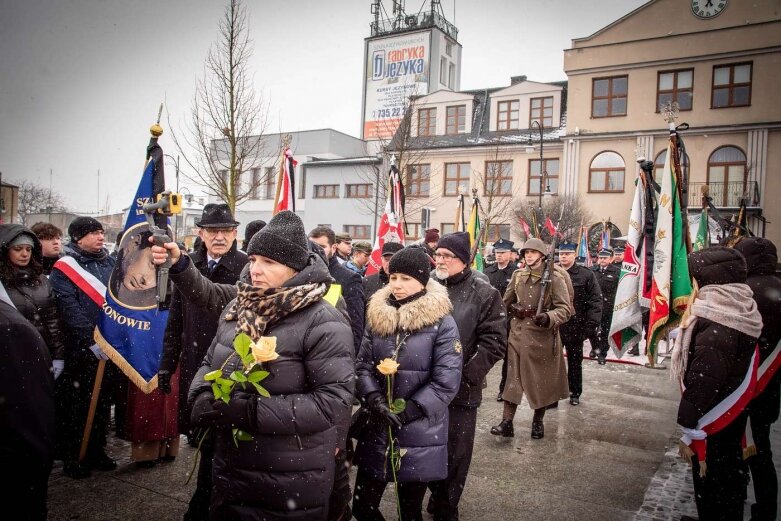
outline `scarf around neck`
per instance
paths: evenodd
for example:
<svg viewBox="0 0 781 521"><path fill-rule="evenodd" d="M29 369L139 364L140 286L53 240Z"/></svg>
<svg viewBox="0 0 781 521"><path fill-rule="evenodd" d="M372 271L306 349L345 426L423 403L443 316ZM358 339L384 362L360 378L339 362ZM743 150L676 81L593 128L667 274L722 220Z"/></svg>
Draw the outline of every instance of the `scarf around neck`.
<svg viewBox="0 0 781 521"><path fill-rule="evenodd" d="M237 331L246 333L253 341L257 342L270 326L297 310L302 309L322 299L326 292L326 283L314 283L288 287L261 289L240 281L237 284L238 293L236 299L225 314L225 321L237 321Z"/></svg>
<svg viewBox="0 0 781 521"><path fill-rule="evenodd" d="M687 368L689 349L695 324L698 318L703 318L735 330L755 338L760 336L763 324L762 319L753 297L753 293L749 286L743 283L729 283L731 284L708 285L698 290L694 299L690 305L688 315L684 316L681 322L681 330L676 338L672 358L671 377L675 380L681 382Z"/></svg>

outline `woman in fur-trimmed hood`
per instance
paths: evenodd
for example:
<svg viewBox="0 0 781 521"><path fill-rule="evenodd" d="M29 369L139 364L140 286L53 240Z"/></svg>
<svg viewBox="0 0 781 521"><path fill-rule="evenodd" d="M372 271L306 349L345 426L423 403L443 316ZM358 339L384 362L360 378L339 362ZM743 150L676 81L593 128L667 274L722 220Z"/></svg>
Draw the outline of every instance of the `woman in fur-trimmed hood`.
<svg viewBox="0 0 781 521"><path fill-rule="evenodd" d="M389 284L371 298L367 312L367 326L356 365L357 385L370 418L358 436L355 463L359 466L352 512L357 519L376 519L376 512L386 484L393 479L388 455L388 428L390 424L398 447L403 451L398 477L402 519L419 519L427 483L447 477L448 406L457 393L461 378L462 352L456 323L450 315L452 308L445 287L429 279L430 263L424 251L418 248L406 248L394 254L389 263ZM392 398L406 400L405 409L396 415L390 410L387 399L387 378L377 367L384 359L392 358L400 365L392 379Z"/></svg>

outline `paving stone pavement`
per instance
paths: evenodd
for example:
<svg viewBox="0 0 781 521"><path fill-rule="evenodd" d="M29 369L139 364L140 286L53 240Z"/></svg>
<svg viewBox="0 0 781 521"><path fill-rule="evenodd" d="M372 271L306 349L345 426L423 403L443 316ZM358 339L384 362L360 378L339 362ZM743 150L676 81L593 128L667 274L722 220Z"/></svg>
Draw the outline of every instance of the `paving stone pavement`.
<svg viewBox="0 0 781 521"><path fill-rule="evenodd" d="M545 439L532 441L529 436L532 412L524 401L515 418L515 439L499 439L488 432L500 420L502 404L495 401L500 373L498 364L490 373L483 403L478 413L474 455L461 506L461 521L557 521L575 519L579 521L675 520L691 501L692 487L683 464L674 455L675 418L679 395L666 372L621 364L598 365L591 361L584 361L584 392L579 406L573 407L565 401L545 415ZM194 451L184 443L177 460L148 469L137 468L130 460L128 443L112 437L107 451L118 460L119 468L114 472L96 473L89 479L75 480L63 476L61 463L57 464L50 479L49 498L49 520L108 521L180 521L196 484L184 482L193 463ZM395 505L391 486L387 488L380 508L387 519L392 519Z"/></svg>
<svg viewBox="0 0 781 521"><path fill-rule="evenodd" d="M697 513L694 498L694 492L690 466L679 457L677 446L679 436L677 432L670 440L669 447L658 470L651 480L647 490L641 507L635 517L635 521L658 521L679 520L682 515L688 515L697 518ZM781 425L776 421L771 430L771 444L774 454L778 454L778 450L781 445ZM750 520L750 505L754 503L754 496L753 483L750 483L747 490L748 497L744 505L744 520ZM777 473L781 470L781 458L775 455L774 460ZM779 501L779 511L781 511L781 495Z"/></svg>

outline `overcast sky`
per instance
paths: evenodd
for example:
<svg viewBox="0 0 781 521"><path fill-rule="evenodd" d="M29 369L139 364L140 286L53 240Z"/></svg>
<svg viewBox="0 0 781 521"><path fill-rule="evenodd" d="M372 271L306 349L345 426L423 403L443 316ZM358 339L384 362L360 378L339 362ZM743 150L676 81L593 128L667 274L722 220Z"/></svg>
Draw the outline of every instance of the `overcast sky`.
<svg viewBox="0 0 781 521"><path fill-rule="evenodd" d="M53 189L62 194L71 210L93 213L108 204L112 212L128 206L138 184L150 128L160 103L165 99L173 125L182 125L209 47L217 37L217 23L226 2L209 0L0 0L0 170L5 181L33 180L48 188L51 168ZM270 103L268 132L304 130L330 127L357 137L360 132L364 40L369 34L371 0L247 0L251 36L256 44L252 67L256 85ZM646 2L643 0L441 0L446 17L457 26L463 48L461 85L463 89L509 86L509 77L524 74L534 81L564 80L562 49L570 48L572 39L589 35ZM168 132L160 140L166 154L177 154ZM406 0L406 13L417 13L425 0ZM168 184L172 188L174 167L166 165ZM386 9L391 12L392 0L384 0Z"/></svg>

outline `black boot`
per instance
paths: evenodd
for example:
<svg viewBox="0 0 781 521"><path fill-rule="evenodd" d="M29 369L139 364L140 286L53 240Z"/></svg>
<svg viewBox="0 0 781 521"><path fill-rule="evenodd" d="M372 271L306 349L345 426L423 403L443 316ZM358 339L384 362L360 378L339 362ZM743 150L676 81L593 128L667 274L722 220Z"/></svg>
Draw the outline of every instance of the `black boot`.
<svg viewBox="0 0 781 521"><path fill-rule="evenodd" d="M531 435L531 439L542 439L544 436L544 430L543 419L538 419L540 420L535 419L532 424Z"/></svg>
<svg viewBox="0 0 781 521"><path fill-rule="evenodd" d="M92 470L107 471L115 470L117 466L116 462L106 454L104 450L101 449L92 455L87 457L86 462Z"/></svg>
<svg viewBox="0 0 781 521"><path fill-rule="evenodd" d="M633 356L638 356L640 355L639 351L639 347L637 345L635 346L627 352L628 355Z"/></svg>
<svg viewBox="0 0 781 521"><path fill-rule="evenodd" d="M502 420L500 424L496 426L491 427L490 434L505 437L514 437L514 431L513 424L511 420Z"/></svg>
<svg viewBox="0 0 781 521"><path fill-rule="evenodd" d="M588 355L590 359L596 359L597 357L597 353L595 349L591 349L591 350Z"/></svg>
<svg viewBox="0 0 781 521"><path fill-rule="evenodd" d="M501 402L503 401L502 394L503 396L503 391L499 391L499 392L496 399L497 402Z"/></svg>
<svg viewBox="0 0 781 521"><path fill-rule="evenodd" d="M570 404L574 406L579 405L579 396L574 394L571 394L569 400Z"/></svg>

